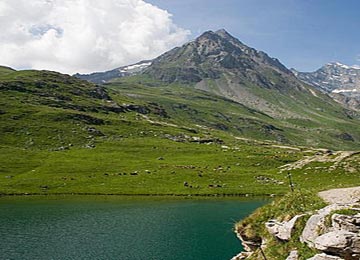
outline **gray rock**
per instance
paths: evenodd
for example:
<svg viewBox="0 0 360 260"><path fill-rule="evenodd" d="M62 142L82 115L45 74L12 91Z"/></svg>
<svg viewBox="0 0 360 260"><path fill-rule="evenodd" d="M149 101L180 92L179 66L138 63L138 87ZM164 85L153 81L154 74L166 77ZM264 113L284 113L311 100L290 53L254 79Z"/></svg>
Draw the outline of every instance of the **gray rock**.
<svg viewBox="0 0 360 260"><path fill-rule="evenodd" d="M355 233L360 231L360 214L355 215L351 216L347 215L334 214L332 217L332 226L336 229L340 230L344 230L352 232L356 232Z"/></svg>
<svg viewBox="0 0 360 260"><path fill-rule="evenodd" d="M328 255L324 253L320 254L318 254L312 257L307 259L308 260L343 260L345 259L336 256Z"/></svg>
<svg viewBox="0 0 360 260"><path fill-rule="evenodd" d="M336 230L324 234L315 239L315 245L316 249L329 253L339 256L343 257L350 260L351 259L358 260L360 257L360 237L359 233L355 233L344 230Z"/></svg>
<svg viewBox="0 0 360 260"><path fill-rule="evenodd" d="M271 220L265 223L268 232L277 238L281 240L287 241L290 240L292 231L297 220L304 215L297 215L290 220L291 221L280 222L276 220Z"/></svg>
<svg viewBox="0 0 360 260"><path fill-rule="evenodd" d="M325 220L326 218L332 211L337 210L343 209L348 207L348 205L332 204L322 209L318 210L316 214L312 215L308 220L302 233L300 237L300 241L304 243L307 243L309 247L314 247L314 240L325 232L327 228L325 225Z"/></svg>
<svg viewBox="0 0 360 260"><path fill-rule="evenodd" d="M286 259L287 260L298 260L298 251L296 250L292 250L294 251L291 251L289 255Z"/></svg>
<svg viewBox="0 0 360 260"><path fill-rule="evenodd" d="M336 230L338 231L334 231L326 233L320 236L315 239L315 248L320 250L322 251L331 252L339 254L344 250L348 248L352 244L352 240L355 235L354 233L343 230Z"/></svg>
<svg viewBox="0 0 360 260"><path fill-rule="evenodd" d="M252 253L248 252L241 252L241 253L233 257L231 260L244 260L251 256Z"/></svg>

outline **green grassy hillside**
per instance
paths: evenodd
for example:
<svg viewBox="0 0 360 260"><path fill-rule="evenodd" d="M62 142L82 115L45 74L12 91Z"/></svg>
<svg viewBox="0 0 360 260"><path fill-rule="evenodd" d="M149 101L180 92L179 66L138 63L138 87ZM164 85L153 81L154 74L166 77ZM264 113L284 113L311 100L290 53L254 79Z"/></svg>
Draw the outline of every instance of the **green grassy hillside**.
<svg viewBox="0 0 360 260"><path fill-rule="evenodd" d="M358 184L359 155L352 154L342 159L330 173L327 169L336 163L329 160L339 155L304 147L280 146L279 142L284 144L307 143L301 141L302 130L287 122L281 122L262 113L221 97L188 87L176 85L167 86L151 80L133 77L105 86L99 86L59 73L44 71L9 71L0 75L0 134L0 194L90 194L215 195L219 194L244 195L282 194L288 190L287 171L293 172L294 181L301 187L320 189L342 185L347 186ZM336 129L315 130L309 125L309 133L324 137L325 142L320 142L319 146L357 149L358 142L331 141L324 133L334 133ZM306 173L300 167L281 171L281 166L301 160L306 156L315 156L316 152L324 155L328 160L305 163ZM339 123L354 128L356 124L352 119Z"/></svg>
<svg viewBox="0 0 360 260"><path fill-rule="evenodd" d="M155 102L164 108L168 116L166 120L178 124L185 124L194 128L204 128L220 130L229 134L260 140L269 140L285 144L318 147L340 150L341 149L359 149L360 145L360 119L356 113L344 109L319 91L314 95L306 88L304 92L288 90L284 93L275 92L269 89L261 88L254 85L251 86L252 92L257 92L258 97L264 97L267 103L273 105L274 109L281 107L295 116L274 117L226 98L204 91L194 89L193 85L168 84L157 81L145 75L119 79L105 86L115 91L118 91L136 100L141 101Z"/></svg>

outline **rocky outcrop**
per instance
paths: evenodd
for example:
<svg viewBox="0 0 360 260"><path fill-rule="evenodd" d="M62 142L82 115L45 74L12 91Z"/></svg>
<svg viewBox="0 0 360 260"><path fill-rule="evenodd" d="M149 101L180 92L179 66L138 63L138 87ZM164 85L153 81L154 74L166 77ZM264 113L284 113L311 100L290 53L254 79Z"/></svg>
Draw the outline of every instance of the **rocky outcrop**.
<svg viewBox="0 0 360 260"><path fill-rule="evenodd" d="M332 204L322 209L318 210L315 214L311 215L306 224L300 237L300 241L304 243L307 243L309 247L314 247L314 243L316 238L323 234L326 230L325 221L327 216L333 211L347 208L347 206L345 205Z"/></svg>
<svg viewBox="0 0 360 260"><path fill-rule="evenodd" d="M332 227L339 230L345 230L356 233L357 232L359 231L360 225L360 214L355 215L351 216L338 214L333 214L332 217Z"/></svg>
<svg viewBox="0 0 360 260"><path fill-rule="evenodd" d="M360 235L357 233L351 232L344 230L337 230L335 231L329 232L322 235L315 240L315 248L329 254L338 256L342 257L347 260L356 260L360 259Z"/></svg>
<svg viewBox="0 0 360 260"><path fill-rule="evenodd" d="M343 260L345 259L335 256L328 255L324 253L320 254L317 254L314 256L306 260Z"/></svg>
<svg viewBox="0 0 360 260"><path fill-rule="evenodd" d="M303 243L309 247L317 250L321 253L315 255L307 260L360 260L360 212L360 205L353 203L351 204L331 204L311 214L305 226L299 239ZM297 220L304 215L297 215L290 220L281 222L276 220L269 220L265 225L267 231L282 243L285 243L292 238L292 231ZM247 239L238 232L238 236L242 242L245 251L234 257L232 260L241 260L248 259L260 247L265 250L266 246L265 240L253 241ZM286 260L297 260L300 256L297 250L292 250L289 254ZM334 212L334 211L346 212L346 215Z"/></svg>
<svg viewBox="0 0 360 260"><path fill-rule="evenodd" d="M301 241L308 244L307 245L323 252L324 253L316 256L311 260L322 259L335 259L356 260L360 260L360 214L347 215L337 214L332 214L333 210L350 209L354 209L355 204L332 204L320 210L309 218L301 236ZM326 221L331 214L331 226L326 226Z"/></svg>
<svg viewBox="0 0 360 260"><path fill-rule="evenodd" d="M276 220L271 220L265 223L265 225L269 233L276 237L277 239L281 240L286 241L290 240L292 232L296 222L300 217L304 216L306 215L297 215L294 217L289 221L280 222Z"/></svg>
<svg viewBox="0 0 360 260"><path fill-rule="evenodd" d="M287 260L298 260L298 251L296 250L292 250L294 251L291 251L289 255L286 259Z"/></svg>
<svg viewBox="0 0 360 260"><path fill-rule="evenodd" d="M236 232L236 234L240 241L244 249L244 251L237 255L232 258L231 260L244 260L251 256L255 251L261 247L266 247L266 240L259 237L250 237L245 234L245 228L243 227L244 228L239 228Z"/></svg>

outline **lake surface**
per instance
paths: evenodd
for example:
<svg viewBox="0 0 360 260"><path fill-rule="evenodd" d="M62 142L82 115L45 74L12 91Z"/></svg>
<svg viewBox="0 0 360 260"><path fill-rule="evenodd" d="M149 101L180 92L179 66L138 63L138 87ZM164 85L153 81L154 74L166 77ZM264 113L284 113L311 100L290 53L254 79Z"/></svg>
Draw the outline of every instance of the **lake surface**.
<svg viewBox="0 0 360 260"><path fill-rule="evenodd" d="M234 223L248 215L258 207L266 203L266 200L214 199L196 200L184 199L180 200L139 198L135 199L113 199L89 197L85 199L69 199L65 198L45 199L4 198L0 199L0 259L110 259L133 260L213 260L229 259L242 249L240 242L232 231Z"/></svg>

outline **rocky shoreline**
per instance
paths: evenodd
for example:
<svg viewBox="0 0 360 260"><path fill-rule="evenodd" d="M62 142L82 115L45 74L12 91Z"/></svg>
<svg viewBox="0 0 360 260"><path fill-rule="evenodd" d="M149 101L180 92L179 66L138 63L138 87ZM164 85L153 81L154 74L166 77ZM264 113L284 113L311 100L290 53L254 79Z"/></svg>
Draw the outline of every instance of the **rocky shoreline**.
<svg viewBox="0 0 360 260"><path fill-rule="evenodd" d="M360 187L354 188L338 189L320 192L319 196L326 201L329 205L314 212L310 212L294 216L290 220L284 221L279 221L275 219L270 219L265 223L266 231L280 244L288 243L292 237L295 225L299 219L306 217L307 219L299 237L300 242L310 248L317 253L306 260L360 260ZM241 229L236 231L237 236L241 241L245 251L232 258L232 260L259 259L268 259L265 253L268 241L264 238L255 240L247 237ZM288 260L306 259L301 256L296 248L292 248L287 255L282 256ZM256 256L262 256L259 258L255 258L255 252L258 252Z"/></svg>

